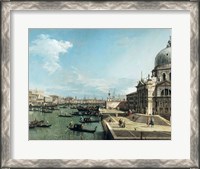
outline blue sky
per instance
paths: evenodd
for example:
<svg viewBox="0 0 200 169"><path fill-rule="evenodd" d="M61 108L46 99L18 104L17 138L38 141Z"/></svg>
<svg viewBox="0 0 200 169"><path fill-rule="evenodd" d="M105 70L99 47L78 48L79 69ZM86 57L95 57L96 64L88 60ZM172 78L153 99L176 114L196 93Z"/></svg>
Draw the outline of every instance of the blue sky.
<svg viewBox="0 0 200 169"><path fill-rule="evenodd" d="M154 59L159 51L166 47L168 41L171 34L171 29L155 29L150 29L29 29L29 89L36 89L43 90L48 94L55 94L66 97L69 96L80 98L107 98L108 91L113 92L117 95L125 95L136 90L135 87L140 79L142 71L143 77L147 77L151 72L154 67Z"/></svg>

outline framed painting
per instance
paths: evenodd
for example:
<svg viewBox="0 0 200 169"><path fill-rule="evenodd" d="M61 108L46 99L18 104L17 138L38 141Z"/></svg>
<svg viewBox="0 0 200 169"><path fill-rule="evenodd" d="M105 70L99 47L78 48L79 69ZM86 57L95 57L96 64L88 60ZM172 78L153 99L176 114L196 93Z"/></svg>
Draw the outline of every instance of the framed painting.
<svg viewBox="0 0 200 169"><path fill-rule="evenodd" d="M50 167L63 168L75 168L79 167L90 168L96 167L157 168L171 168L175 167L186 168L199 168L199 162L198 142L199 136L199 28L198 22L199 6L198 1L155 1L151 2L147 1L109 1L105 2L87 1L82 2L76 1L58 1L54 2L32 1L1 1L2 13L1 36L2 40L1 79L2 102L1 113L1 137L2 149L1 160L3 168L46 168Z"/></svg>

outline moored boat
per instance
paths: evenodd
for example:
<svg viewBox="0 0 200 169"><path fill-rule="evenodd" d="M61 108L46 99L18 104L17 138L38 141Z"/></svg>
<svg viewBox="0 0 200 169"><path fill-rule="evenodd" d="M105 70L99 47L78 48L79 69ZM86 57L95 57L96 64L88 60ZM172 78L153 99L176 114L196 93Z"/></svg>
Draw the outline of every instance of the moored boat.
<svg viewBox="0 0 200 169"><path fill-rule="evenodd" d="M34 121L30 121L29 124L29 128L32 129L30 128L41 127L50 127L51 125L51 123L50 125L48 121L44 122L46 121L42 120L39 121L35 119Z"/></svg>
<svg viewBox="0 0 200 169"><path fill-rule="evenodd" d="M94 119L90 117L85 118L81 117L80 120L81 123L97 123L101 120L97 119Z"/></svg>
<svg viewBox="0 0 200 169"><path fill-rule="evenodd" d="M62 117L72 117L72 115L70 114L60 114L57 116Z"/></svg>
<svg viewBox="0 0 200 169"><path fill-rule="evenodd" d="M53 111L52 110L44 109L41 111L44 113L52 113Z"/></svg>
<svg viewBox="0 0 200 169"><path fill-rule="evenodd" d="M77 116L99 116L99 112L91 111L80 111L72 113L72 115Z"/></svg>
<svg viewBox="0 0 200 169"><path fill-rule="evenodd" d="M52 125L47 123L41 123L43 124L38 124L37 127L45 127L43 128L49 127Z"/></svg>
<svg viewBox="0 0 200 169"><path fill-rule="evenodd" d="M29 129L30 129L37 127L33 124L29 124Z"/></svg>
<svg viewBox="0 0 200 169"><path fill-rule="evenodd" d="M60 115L59 113L58 117L72 117L72 114L68 113L63 113L61 109L60 111Z"/></svg>
<svg viewBox="0 0 200 169"><path fill-rule="evenodd" d="M81 116L85 114L82 112L75 112L71 114L75 116Z"/></svg>
<svg viewBox="0 0 200 169"><path fill-rule="evenodd" d="M79 111L86 111L84 112L91 111L99 111L99 106L94 107L92 106L82 107L84 106L78 106L77 109Z"/></svg>

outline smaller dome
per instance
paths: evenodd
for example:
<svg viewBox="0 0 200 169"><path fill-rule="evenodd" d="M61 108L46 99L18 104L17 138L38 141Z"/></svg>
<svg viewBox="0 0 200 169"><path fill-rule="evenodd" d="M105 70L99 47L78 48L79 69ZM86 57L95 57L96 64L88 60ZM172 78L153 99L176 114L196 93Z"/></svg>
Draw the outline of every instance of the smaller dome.
<svg viewBox="0 0 200 169"><path fill-rule="evenodd" d="M167 64L171 64L171 41L169 41L167 47L159 52L156 57L155 60L155 67L165 65Z"/></svg>

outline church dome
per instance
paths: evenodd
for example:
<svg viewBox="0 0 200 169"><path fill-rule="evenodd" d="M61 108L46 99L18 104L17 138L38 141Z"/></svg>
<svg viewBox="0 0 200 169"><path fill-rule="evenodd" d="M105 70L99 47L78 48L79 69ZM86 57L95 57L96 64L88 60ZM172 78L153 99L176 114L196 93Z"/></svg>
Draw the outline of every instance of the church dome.
<svg viewBox="0 0 200 169"><path fill-rule="evenodd" d="M155 67L164 65L169 64L171 64L171 41L168 41L167 47L159 52L156 57L155 60Z"/></svg>

